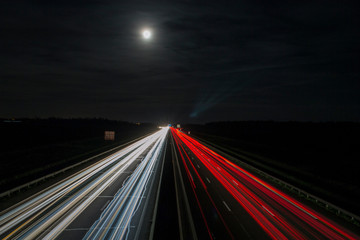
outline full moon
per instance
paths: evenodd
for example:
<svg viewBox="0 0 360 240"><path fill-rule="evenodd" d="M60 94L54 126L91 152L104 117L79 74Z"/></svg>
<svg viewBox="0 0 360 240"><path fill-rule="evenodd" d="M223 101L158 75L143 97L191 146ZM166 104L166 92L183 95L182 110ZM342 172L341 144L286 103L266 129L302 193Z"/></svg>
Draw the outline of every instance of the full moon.
<svg viewBox="0 0 360 240"><path fill-rule="evenodd" d="M146 39L150 39L151 35L151 32L148 30L144 30L142 33L143 37Z"/></svg>

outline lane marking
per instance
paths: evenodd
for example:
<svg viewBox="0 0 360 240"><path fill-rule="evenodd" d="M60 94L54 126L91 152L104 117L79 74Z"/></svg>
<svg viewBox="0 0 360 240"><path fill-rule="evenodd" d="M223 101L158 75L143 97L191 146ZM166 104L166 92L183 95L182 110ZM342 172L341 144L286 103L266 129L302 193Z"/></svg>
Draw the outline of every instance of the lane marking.
<svg viewBox="0 0 360 240"><path fill-rule="evenodd" d="M126 197L129 198L141 198L142 199L147 197L143 195L142 196L134 195L130 195Z"/></svg>
<svg viewBox="0 0 360 240"><path fill-rule="evenodd" d="M106 207L110 201L109 199L100 210L101 211L103 211Z"/></svg>
<svg viewBox="0 0 360 240"><path fill-rule="evenodd" d="M123 188L125 184L130 177L132 175L128 175L130 176L126 176L128 177L123 181L122 186Z"/></svg>
<svg viewBox="0 0 360 240"><path fill-rule="evenodd" d="M252 239L251 235L249 233L246 229L243 224L240 224L240 226L241 226L243 230L246 234L248 237L248 239Z"/></svg>
<svg viewBox="0 0 360 240"><path fill-rule="evenodd" d="M195 186L194 179L191 173L189 173L192 181L194 184Z"/></svg>
<svg viewBox="0 0 360 240"><path fill-rule="evenodd" d="M63 230L65 231L87 231L91 228L67 228L65 229ZM119 227L109 227L111 228L107 228L110 229L119 229ZM131 225L130 228L134 228L136 227L135 225ZM125 227L121 227L120 229L124 228Z"/></svg>
<svg viewBox="0 0 360 240"><path fill-rule="evenodd" d="M271 212L264 206L262 205L263 208L270 214L274 217L275 215Z"/></svg>
<svg viewBox="0 0 360 240"><path fill-rule="evenodd" d="M231 211L231 210L228 205L227 205L225 201L222 201L225 206L228 210L230 213Z"/></svg>
<svg viewBox="0 0 360 240"><path fill-rule="evenodd" d="M206 177L206 180L210 183L212 182Z"/></svg>
<svg viewBox="0 0 360 240"><path fill-rule="evenodd" d="M200 167L197 163L197 166L200 170Z"/></svg>
<svg viewBox="0 0 360 240"><path fill-rule="evenodd" d="M88 228L73 228L69 229L71 228L67 228L63 230L66 231L87 231L90 229Z"/></svg>
<svg viewBox="0 0 360 240"><path fill-rule="evenodd" d="M237 185L238 187L238 184L235 180L231 180Z"/></svg>

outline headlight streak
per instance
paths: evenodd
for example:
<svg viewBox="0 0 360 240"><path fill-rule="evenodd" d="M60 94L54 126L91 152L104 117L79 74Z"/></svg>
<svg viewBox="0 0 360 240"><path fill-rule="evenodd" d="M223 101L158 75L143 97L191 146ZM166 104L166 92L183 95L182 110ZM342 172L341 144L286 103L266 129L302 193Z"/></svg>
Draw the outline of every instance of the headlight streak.
<svg viewBox="0 0 360 240"><path fill-rule="evenodd" d="M0 219L0 236L5 231L8 225L14 225L17 223L13 219L22 214L21 218L25 218L48 204L52 203L56 199L66 194L74 188L79 184L85 181L91 177L102 171L107 167L111 166L116 161L133 151L143 144L147 140L148 140L152 137L150 136L145 139L141 140L126 148L108 157L103 161L94 165L89 167L80 173L75 175L69 179L62 182L54 186L50 187L41 194L31 199L26 200L19 206L11 210L1 214Z"/></svg>
<svg viewBox="0 0 360 240"><path fill-rule="evenodd" d="M96 222L94 224L84 237L84 239L123 239L128 237L129 229L132 218L140 204L145 190L156 162L159 158L160 154L163 149L166 135L163 135L155 144L126 183L120 190L101 215L100 219Z"/></svg>
<svg viewBox="0 0 360 240"><path fill-rule="evenodd" d="M79 214L108 186L120 175L122 171L128 167L132 162L127 160L136 159L142 152L142 146L139 150L135 151L120 163L125 163L120 169L114 168L110 171L98 177L95 183L89 187L81 190L73 197L68 200L63 204L61 209L56 209L57 211L49 216L48 218L43 220L39 223L37 228L33 228L33 234L29 230L25 236L32 238L34 236L36 236L44 230L48 226L57 219L59 218L67 211L77 202L83 199L88 194L96 187L100 184L100 188L94 193L90 195L87 199L59 224L46 236L46 238L55 237L59 233ZM104 180L106 179L108 179L105 183ZM110 179L107 178L111 175Z"/></svg>
<svg viewBox="0 0 360 240"><path fill-rule="evenodd" d="M360 238L347 231L323 216L283 193L236 165L201 144L185 134L179 131L172 129L173 135L177 137L181 143L188 147L196 156L240 204L273 239L281 239L294 238L298 239L319 238L342 239L358 239Z"/></svg>
<svg viewBox="0 0 360 240"><path fill-rule="evenodd" d="M48 188L41 193L24 201L12 209L6 210L0 214L0 235L4 239L31 239L35 238L46 231L47 235L42 237L45 239L52 239L59 235L92 201L123 172L150 146L161 139L165 138L167 129L163 129L147 137L142 139L119 151L113 154L101 161L68 178L63 181Z"/></svg>

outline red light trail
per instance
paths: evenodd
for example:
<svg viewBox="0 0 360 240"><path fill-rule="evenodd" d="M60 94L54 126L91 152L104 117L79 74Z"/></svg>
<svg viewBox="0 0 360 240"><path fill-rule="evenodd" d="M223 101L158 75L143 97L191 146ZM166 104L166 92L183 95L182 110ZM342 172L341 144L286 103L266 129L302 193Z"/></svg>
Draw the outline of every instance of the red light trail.
<svg viewBox="0 0 360 240"><path fill-rule="evenodd" d="M222 222L230 237L233 238L232 232L227 225L209 192L203 178L196 168L192 159L186 152L188 148L201 162L206 168L221 184L232 196L239 204L271 238L276 239L360 239L360 238L339 226L334 222L311 209L298 201L275 188L249 172L241 168L203 145L187 135L171 127L171 131L180 154L182 161L190 182L210 237L212 238L208 222L205 216L203 208L198 198L197 193L199 191L194 182L195 176L200 181L201 185L215 208ZM189 171L195 172L194 176Z"/></svg>

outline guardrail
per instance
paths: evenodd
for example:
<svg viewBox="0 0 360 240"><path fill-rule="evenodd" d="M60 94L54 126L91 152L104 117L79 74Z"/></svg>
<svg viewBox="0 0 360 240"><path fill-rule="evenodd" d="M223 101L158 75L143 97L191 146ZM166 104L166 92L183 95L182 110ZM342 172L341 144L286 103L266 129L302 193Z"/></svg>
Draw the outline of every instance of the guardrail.
<svg viewBox="0 0 360 240"><path fill-rule="evenodd" d="M336 214L338 216L343 218L359 227L360 227L360 217L352 213L333 204L328 202L323 199L294 186L279 179L267 173L263 172L263 171L248 164L220 150L221 149L228 151L226 148L217 145L197 137L191 136L195 138L204 145L215 150L219 154L227 157L233 159L241 163L240 164L273 182L295 193L301 197L305 197L306 199L315 203L321 207L331 212ZM241 157L241 154L234 153L239 157Z"/></svg>
<svg viewBox="0 0 360 240"><path fill-rule="evenodd" d="M8 197L12 195L12 194L16 192L20 192L21 190L26 188L30 188L30 186L37 184L37 183L42 182L59 174L69 170L85 163L98 157L106 154L110 152L115 151L118 149L137 141L151 134L153 133L151 133L144 136L135 139L131 141L118 146L101 153L86 159L82 161L62 169L39 178L19 186L4 192L0 194L0 198L8 196Z"/></svg>

